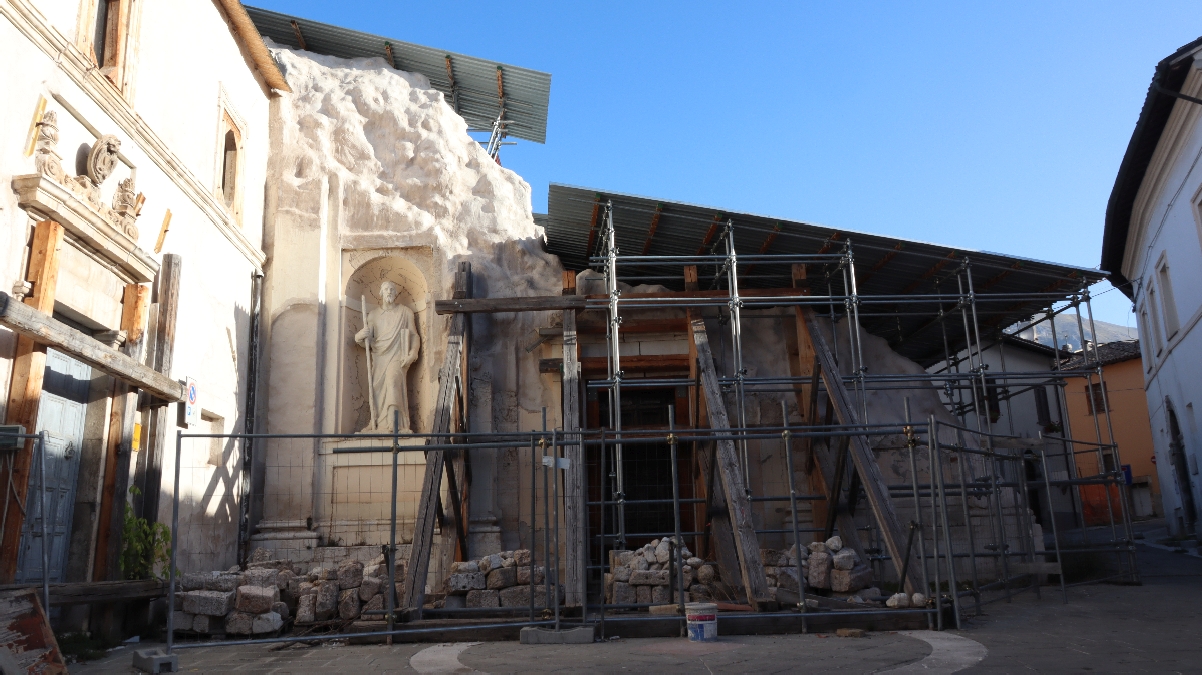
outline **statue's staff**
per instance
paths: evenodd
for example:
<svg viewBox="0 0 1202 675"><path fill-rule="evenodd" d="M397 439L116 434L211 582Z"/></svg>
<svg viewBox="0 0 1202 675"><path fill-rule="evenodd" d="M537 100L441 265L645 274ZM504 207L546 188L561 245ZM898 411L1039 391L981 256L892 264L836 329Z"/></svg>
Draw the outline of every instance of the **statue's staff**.
<svg viewBox="0 0 1202 675"><path fill-rule="evenodd" d="M371 429L376 430L378 419L377 407L375 399L374 388L374 381L372 375L372 360L371 353L372 349L371 344L372 333L368 321L368 313L366 307L366 300L365 295L361 295L361 310L364 327L366 331L365 341L365 345L367 357L367 373L369 397L369 402L372 416Z"/></svg>

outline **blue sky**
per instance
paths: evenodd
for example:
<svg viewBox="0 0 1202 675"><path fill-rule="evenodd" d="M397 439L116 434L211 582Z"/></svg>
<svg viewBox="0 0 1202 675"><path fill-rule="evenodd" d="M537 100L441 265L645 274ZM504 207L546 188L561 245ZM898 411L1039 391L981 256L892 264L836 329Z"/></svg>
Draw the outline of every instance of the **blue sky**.
<svg viewBox="0 0 1202 675"><path fill-rule="evenodd" d="M251 5L552 73L548 144L522 143L502 150L502 161L532 184L534 210L545 211L547 184L557 182L718 206L858 230L1091 267L1098 266L1106 202L1157 61L1202 33L1202 17L1195 2L814 3L456 2L390 3L367 0L250 0ZM1096 319L1134 326L1128 301L1115 290L1094 301Z"/></svg>

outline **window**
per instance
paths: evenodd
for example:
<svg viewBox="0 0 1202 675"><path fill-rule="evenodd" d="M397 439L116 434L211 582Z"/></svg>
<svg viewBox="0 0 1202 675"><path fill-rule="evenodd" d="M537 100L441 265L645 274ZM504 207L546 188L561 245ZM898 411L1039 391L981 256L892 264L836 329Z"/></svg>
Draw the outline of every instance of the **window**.
<svg viewBox="0 0 1202 675"><path fill-rule="evenodd" d="M1100 412L1105 412L1109 411L1107 391L1105 383L1090 383L1087 388L1087 400L1089 407L1089 415L1096 415Z"/></svg>
<svg viewBox="0 0 1202 675"><path fill-rule="evenodd" d="M1037 423L1045 429L1051 425L1050 409L1048 396L1046 388L1041 385L1037 385L1033 389L1037 419Z"/></svg>
<svg viewBox="0 0 1202 675"><path fill-rule="evenodd" d="M1146 308L1141 308L1139 313L1138 326L1142 345L1145 346L1141 350L1147 372L1151 372L1154 366L1154 356L1151 350L1152 342L1149 338L1150 322Z"/></svg>
<svg viewBox="0 0 1202 675"><path fill-rule="evenodd" d="M1164 340L1162 335L1160 310L1156 290L1154 286L1148 285L1146 308L1150 311L1150 330L1154 340L1155 352L1158 356L1163 352Z"/></svg>
<svg viewBox="0 0 1202 675"><path fill-rule="evenodd" d="M224 418L202 408L201 415L202 423L200 433L220 435L225 433ZM209 456L207 462L210 465L219 467L224 465L224 448L226 439L215 437L209 439Z"/></svg>
<svg viewBox="0 0 1202 675"><path fill-rule="evenodd" d="M234 202L236 189L238 156L237 142L233 129L225 133L224 141L221 189L224 200L227 207L232 207Z"/></svg>
<svg viewBox="0 0 1202 675"><path fill-rule="evenodd" d="M130 14L131 0L85 0L85 10L90 11L92 19L80 45L86 53L90 54L102 74L120 89L124 89L124 75L126 64L126 50L129 42Z"/></svg>
<svg viewBox="0 0 1202 675"><path fill-rule="evenodd" d="M1157 267L1157 272L1161 295L1161 301L1165 325L1166 337L1171 340L1179 330L1180 325L1173 294L1170 272L1166 257L1163 253Z"/></svg>

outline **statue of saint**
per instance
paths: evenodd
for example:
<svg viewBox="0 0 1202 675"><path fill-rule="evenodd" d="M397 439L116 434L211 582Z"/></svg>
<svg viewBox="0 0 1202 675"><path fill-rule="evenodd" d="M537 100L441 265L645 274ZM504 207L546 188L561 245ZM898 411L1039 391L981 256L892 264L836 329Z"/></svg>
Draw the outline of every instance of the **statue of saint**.
<svg viewBox="0 0 1202 675"><path fill-rule="evenodd" d="M365 431L392 432L394 411L399 412L399 433L412 433L409 411L407 376L408 369L417 359L420 348L420 340L413 311L398 302L398 287L392 281L383 281L380 291L382 305L368 313L365 327L355 335L355 342L369 350L369 389L373 419Z"/></svg>

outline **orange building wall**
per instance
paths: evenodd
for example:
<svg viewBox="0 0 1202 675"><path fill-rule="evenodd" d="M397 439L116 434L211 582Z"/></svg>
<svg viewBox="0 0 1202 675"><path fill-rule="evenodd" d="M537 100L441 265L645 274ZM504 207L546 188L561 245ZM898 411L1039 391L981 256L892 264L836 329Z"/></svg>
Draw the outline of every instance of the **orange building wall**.
<svg viewBox="0 0 1202 675"><path fill-rule="evenodd" d="M1119 452L1120 464L1129 464L1136 483L1143 477L1149 477L1151 486L1153 504L1158 515L1162 515L1159 480L1153 459L1154 454L1150 421L1147 405L1141 359L1133 359L1104 366L1103 371L1110 410L1110 418ZM1086 392L1086 382L1084 378L1069 379L1065 388L1070 422L1074 440L1099 441L1095 432L1094 417L1090 415ZM1102 471L1095 453L1077 455L1078 473L1082 476L1096 475ZM1097 418L1101 433L1101 442L1110 441L1104 415ZM1099 497L1104 500L1104 492Z"/></svg>

